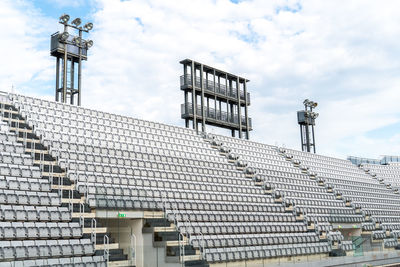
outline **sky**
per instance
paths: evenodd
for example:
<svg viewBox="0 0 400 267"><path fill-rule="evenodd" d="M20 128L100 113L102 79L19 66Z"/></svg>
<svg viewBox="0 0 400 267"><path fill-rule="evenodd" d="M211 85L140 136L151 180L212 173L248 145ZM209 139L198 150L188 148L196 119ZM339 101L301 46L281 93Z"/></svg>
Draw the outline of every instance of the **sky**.
<svg viewBox="0 0 400 267"><path fill-rule="evenodd" d="M184 127L184 122L180 117L180 107L184 99L179 86L179 76L184 73L179 60L189 58L249 79L248 90L252 96L249 114L253 122L253 130L250 134L251 140L300 150L300 136L296 112L303 108L303 100L307 98L317 102L316 141L317 153L342 158L350 155L377 158L381 155L400 155L400 1L392 0L268 0L123 0L0 0L0 30L1 38L0 91L11 91L53 100L55 87L55 59L49 55L50 34L63 29L57 20L61 14L68 13L73 18L80 17L83 22L93 21L94 28L85 38L94 40L94 46L89 50L88 61L83 63L82 94L82 105L91 108Z"/></svg>

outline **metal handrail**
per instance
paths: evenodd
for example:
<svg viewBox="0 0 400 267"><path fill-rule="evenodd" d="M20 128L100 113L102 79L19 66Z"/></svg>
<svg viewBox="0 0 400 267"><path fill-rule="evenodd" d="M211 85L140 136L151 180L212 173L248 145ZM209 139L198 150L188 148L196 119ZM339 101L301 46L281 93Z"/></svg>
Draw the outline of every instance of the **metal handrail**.
<svg viewBox="0 0 400 267"><path fill-rule="evenodd" d="M180 255L179 254L180 258L181 266L184 267L185 263L184 265L185 252L184 241L184 236L181 232L177 232L179 233L179 237L178 241L179 245Z"/></svg>
<svg viewBox="0 0 400 267"><path fill-rule="evenodd" d="M94 241L94 245L96 245L97 242L96 237L97 222L95 218L92 218L91 221L91 239L93 243Z"/></svg>
<svg viewBox="0 0 400 267"><path fill-rule="evenodd" d="M233 98L237 98L237 88L228 86L222 83L215 82L215 88L214 85L214 81L212 80L205 80L204 78L203 83L203 88L207 91L214 92L223 95L228 96ZM183 86L190 86L192 85L192 81L191 74L187 74L185 75L181 75L180 78L180 85ZM200 88L201 88L200 76L196 76L195 81L195 87ZM244 92L243 90L239 90L240 98L241 100L245 100ZM247 93L247 100L250 104L250 95L251 94Z"/></svg>
<svg viewBox="0 0 400 267"><path fill-rule="evenodd" d="M109 261L109 237L106 235L104 235L103 240L104 248L104 252L103 257L104 255L104 259L106 262L108 267Z"/></svg>
<svg viewBox="0 0 400 267"><path fill-rule="evenodd" d="M235 114L228 112L219 110L215 110L215 109L210 107L204 106L205 112L205 117L211 119L218 120L226 122L235 124L239 124L239 118L237 114ZM181 115L187 116L189 115L193 115L193 106L191 102L185 104L181 104ZM196 116L202 116L202 109L201 105L197 105L196 114ZM246 126L246 118L245 116L241 116L241 121L243 126ZM252 126L252 119L248 118L250 129Z"/></svg>

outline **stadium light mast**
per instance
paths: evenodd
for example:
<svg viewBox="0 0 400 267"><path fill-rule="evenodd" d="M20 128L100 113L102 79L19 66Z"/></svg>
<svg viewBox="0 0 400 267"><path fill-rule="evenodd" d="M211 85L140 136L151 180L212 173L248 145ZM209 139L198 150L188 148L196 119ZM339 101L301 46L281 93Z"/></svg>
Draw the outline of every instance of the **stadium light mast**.
<svg viewBox="0 0 400 267"><path fill-rule="evenodd" d="M64 13L59 19L59 23L64 25L64 31L61 33L57 32L51 35L51 42L50 55L56 57L56 81L55 100L66 104L69 100L70 105L76 103L79 107L81 104L81 72L82 60L87 60L87 50L94 45L92 40L85 40L81 37L83 32L87 33L93 28L93 24L90 21L83 26L80 26L82 21L78 18L72 20L71 24L68 23L70 16ZM70 34L68 30L70 28L74 29L78 31L78 35L74 36ZM77 65L78 71L77 77L75 71L75 65ZM62 67L62 75L60 75L60 62ZM75 81L77 81L77 88L75 85Z"/></svg>
<svg viewBox="0 0 400 267"><path fill-rule="evenodd" d="M312 110L317 107L318 103L307 99L303 101L305 109L297 112L298 122L300 126L301 144L302 151L307 152L311 152L311 148L313 148L313 152L316 153L315 136L314 127L316 118L320 115ZM311 127L311 132L310 130Z"/></svg>

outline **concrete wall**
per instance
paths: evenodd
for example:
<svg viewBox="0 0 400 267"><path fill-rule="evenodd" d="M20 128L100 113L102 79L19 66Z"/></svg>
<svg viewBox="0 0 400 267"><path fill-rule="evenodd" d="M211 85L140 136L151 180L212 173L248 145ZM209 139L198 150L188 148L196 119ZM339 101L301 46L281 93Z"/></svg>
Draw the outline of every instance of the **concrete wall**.
<svg viewBox="0 0 400 267"><path fill-rule="evenodd" d="M178 267L182 265L175 263L166 263L166 256L165 247L153 247L153 233L142 233L144 219L113 218L111 219L100 219L101 225L107 227L112 236L119 245L120 248L124 250L124 253L128 255L128 260L132 260L130 264L135 265L138 267ZM136 242L135 246L130 245L133 241L132 235L136 236ZM135 247L136 262L134 261L133 252L133 247Z"/></svg>

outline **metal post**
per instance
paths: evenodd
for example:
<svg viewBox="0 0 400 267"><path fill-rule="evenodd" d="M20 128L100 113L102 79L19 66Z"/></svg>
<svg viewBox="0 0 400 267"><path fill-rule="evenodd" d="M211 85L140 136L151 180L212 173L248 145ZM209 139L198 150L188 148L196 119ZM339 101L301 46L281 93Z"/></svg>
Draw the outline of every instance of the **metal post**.
<svg viewBox="0 0 400 267"><path fill-rule="evenodd" d="M184 93L184 110L185 114L187 113L188 109L188 91L185 90ZM188 83L187 78L187 65L185 64L183 64L183 69L184 73L183 80L183 85L187 85ZM189 119L186 118L185 121L185 127L188 128L189 128Z"/></svg>
<svg viewBox="0 0 400 267"><path fill-rule="evenodd" d="M206 131L205 122L206 119L205 114L205 110L204 105L205 107L204 98L204 89L205 91L204 84L204 79L203 64L201 64L200 67L200 79L201 97L201 103L202 121L202 131L203 133Z"/></svg>
<svg viewBox="0 0 400 267"><path fill-rule="evenodd" d="M240 90L240 86L239 79L237 76L236 81L237 96L238 102L238 115L239 131L239 137L241 140L242 136L242 131L241 114L241 107Z"/></svg>
<svg viewBox="0 0 400 267"><path fill-rule="evenodd" d="M244 85L243 83L244 90L243 88L245 100L245 113L246 129L246 139L249 140L249 126L248 109L248 103L247 90L246 79L244 79Z"/></svg>
<svg viewBox="0 0 400 267"><path fill-rule="evenodd" d="M188 93L186 90L184 93L184 110L185 114L187 113L188 109ZM185 127L188 128L189 128L189 119L186 118L185 121Z"/></svg>
<svg viewBox="0 0 400 267"><path fill-rule="evenodd" d="M56 60L56 91L55 96L57 103L59 100L59 90L60 84L59 86L60 80L60 57L57 57Z"/></svg>
<svg viewBox="0 0 400 267"><path fill-rule="evenodd" d="M192 89L192 102L193 120L193 129L195 129L197 133L198 130L197 127L197 119L196 112L197 114L196 99L195 82L196 77L195 72L195 68L194 61L192 61L191 66L191 71Z"/></svg>
<svg viewBox="0 0 400 267"><path fill-rule="evenodd" d="M305 151L304 146L303 131L303 127L304 126L300 125L300 129L301 139L301 150L304 152Z"/></svg>
<svg viewBox="0 0 400 267"><path fill-rule="evenodd" d="M215 94L214 95L214 107L215 111L214 118L217 119L217 101L216 94ZM213 73L214 91L216 93L217 92L216 85L216 76L215 78L216 74L215 70L214 68ZM220 86L220 79L218 75L218 83Z"/></svg>
<svg viewBox="0 0 400 267"><path fill-rule="evenodd" d="M312 125L312 133L313 143L313 147L314 153L316 153L315 140L314 129L314 125Z"/></svg>
<svg viewBox="0 0 400 267"><path fill-rule="evenodd" d="M64 59L63 80L63 84L62 99L62 103L64 103L66 102L66 98L67 82L67 63L68 59L67 54L67 43L64 43ZM68 27L65 24L64 28L64 32L66 32Z"/></svg>
<svg viewBox="0 0 400 267"><path fill-rule="evenodd" d="M71 82L70 85L71 85L70 92L70 103L71 105L74 104L74 75L75 77L74 70L74 61L75 60L71 59L71 64L70 81Z"/></svg>
<svg viewBox="0 0 400 267"><path fill-rule="evenodd" d="M78 68L78 106L82 105L81 104L81 69L82 53L81 44L79 47L79 51ZM82 30L79 30L79 36L81 39L82 41ZM71 96L72 98L72 93Z"/></svg>

